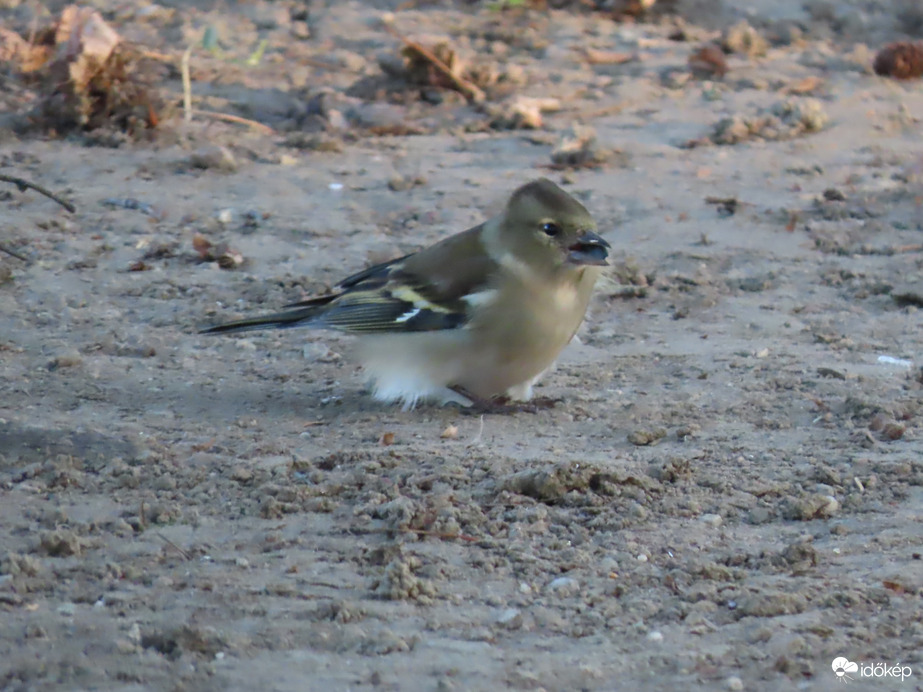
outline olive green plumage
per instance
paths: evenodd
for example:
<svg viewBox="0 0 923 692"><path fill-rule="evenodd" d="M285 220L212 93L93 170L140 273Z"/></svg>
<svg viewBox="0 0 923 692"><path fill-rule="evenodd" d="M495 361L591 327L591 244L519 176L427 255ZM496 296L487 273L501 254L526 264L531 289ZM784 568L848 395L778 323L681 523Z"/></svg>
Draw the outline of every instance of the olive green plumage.
<svg viewBox="0 0 923 692"><path fill-rule="evenodd" d="M211 327L205 333L228 333L267 328L313 327L335 329L360 335L360 357L373 382L376 398L412 406L420 399L468 402L473 398L486 399L503 395L516 399L529 399L533 384L570 341L585 316L592 289L607 258L609 244L596 234L596 224L584 206L548 179L539 179L516 189L501 214L473 228L447 238L416 253L368 268L340 282L333 293L292 304L286 311Z"/></svg>

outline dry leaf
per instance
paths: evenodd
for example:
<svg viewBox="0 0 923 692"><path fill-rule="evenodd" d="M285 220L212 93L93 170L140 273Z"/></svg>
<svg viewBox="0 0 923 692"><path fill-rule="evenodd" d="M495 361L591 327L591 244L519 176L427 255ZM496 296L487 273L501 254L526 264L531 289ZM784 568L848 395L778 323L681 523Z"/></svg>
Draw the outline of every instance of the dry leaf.
<svg viewBox="0 0 923 692"><path fill-rule="evenodd" d="M13 64L23 73L33 72L43 67L51 58L53 51L51 46L29 43L13 31L0 27L0 62Z"/></svg>
<svg viewBox="0 0 923 692"><path fill-rule="evenodd" d="M391 432L385 432L380 436L378 443L383 446L389 446L394 444L395 440L395 433Z"/></svg>
<svg viewBox="0 0 923 692"><path fill-rule="evenodd" d="M440 435L440 438L445 439L458 439L459 431L457 426L450 424L444 429Z"/></svg>

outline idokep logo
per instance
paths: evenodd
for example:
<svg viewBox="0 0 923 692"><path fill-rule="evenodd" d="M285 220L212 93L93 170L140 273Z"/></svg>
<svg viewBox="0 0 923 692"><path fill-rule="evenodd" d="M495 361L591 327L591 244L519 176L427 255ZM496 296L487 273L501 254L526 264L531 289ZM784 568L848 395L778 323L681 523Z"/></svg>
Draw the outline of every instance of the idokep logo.
<svg viewBox="0 0 923 692"><path fill-rule="evenodd" d="M882 679L887 678L904 680L912 675L912 668L908 666L903 666L899 663L892 665L883 662L869 663L860 663L852 662L844 657L836 657L831 664L834 673L840 681L847 683L862 678Z"/></svg>

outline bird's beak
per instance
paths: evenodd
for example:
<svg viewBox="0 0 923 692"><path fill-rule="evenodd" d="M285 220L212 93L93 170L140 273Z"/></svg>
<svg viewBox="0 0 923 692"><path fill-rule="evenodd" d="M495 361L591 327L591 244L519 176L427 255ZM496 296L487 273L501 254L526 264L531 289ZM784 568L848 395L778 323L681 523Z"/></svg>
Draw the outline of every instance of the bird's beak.
<svg viewBox="0 0 923 692"><path fill-rule="evenodd" d="M567 261L578 266L587 265L597 265L604 266L608 264L607 260L610 244L596 233L587 231L582 234L573 245L568 247Z"/></svg>

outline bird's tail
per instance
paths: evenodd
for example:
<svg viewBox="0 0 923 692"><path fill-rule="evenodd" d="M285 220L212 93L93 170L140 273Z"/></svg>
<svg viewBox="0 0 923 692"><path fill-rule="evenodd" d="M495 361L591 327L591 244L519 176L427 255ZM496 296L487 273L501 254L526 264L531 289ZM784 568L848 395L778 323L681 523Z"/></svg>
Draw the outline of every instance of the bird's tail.
<svg viewBox="0 0 923 692"><path fill-rule="evenodd" d="M315 319L323 313L325 306L333 297L325 297L308 301L299 305L297 309L221 324L201 330L200 333L207 334L223 334L275 328L279 329L310 326Z"/></svg>

